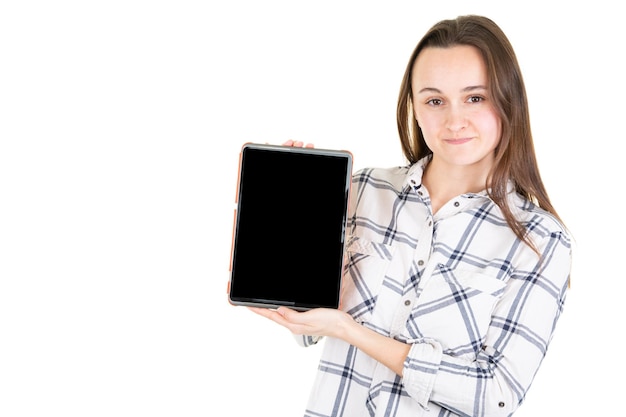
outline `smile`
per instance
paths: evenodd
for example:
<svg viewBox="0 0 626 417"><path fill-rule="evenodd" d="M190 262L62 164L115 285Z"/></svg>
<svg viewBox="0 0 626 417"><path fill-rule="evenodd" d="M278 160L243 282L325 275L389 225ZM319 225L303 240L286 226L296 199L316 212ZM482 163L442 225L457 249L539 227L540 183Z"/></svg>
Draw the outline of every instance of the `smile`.
<svg viewBox="0 0 626 417"><path fill-rule="evenodd" d="M465 138L449 139L445 139L444 141L449 144L454 145L458 145L466 143L472 140L472 139L470 136L469 138Z"/></svg>

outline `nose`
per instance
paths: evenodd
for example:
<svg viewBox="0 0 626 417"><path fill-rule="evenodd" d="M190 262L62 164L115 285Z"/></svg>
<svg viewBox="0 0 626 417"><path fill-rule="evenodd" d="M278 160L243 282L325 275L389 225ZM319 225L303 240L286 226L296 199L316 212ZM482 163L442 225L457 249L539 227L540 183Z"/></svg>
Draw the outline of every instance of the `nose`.
<svg viewBox="0 0 626 417"><path fill-rule="evenodd" d="M463 129L468 126L468 121L466 115L463 110L457 106L451 106L448 111L446 122L446 128L453 132L457 132Z"/></svg>

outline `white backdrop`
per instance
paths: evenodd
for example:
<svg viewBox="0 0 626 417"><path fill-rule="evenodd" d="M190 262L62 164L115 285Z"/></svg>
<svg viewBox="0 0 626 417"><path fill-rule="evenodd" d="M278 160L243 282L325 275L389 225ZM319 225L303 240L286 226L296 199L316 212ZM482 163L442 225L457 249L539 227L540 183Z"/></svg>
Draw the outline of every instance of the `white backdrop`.
<svg viewBox="0 0 626 417"><path fill-rule="evenodd" d="M296 347L287 331L225 301L238 151L246 141L277 143L292 138L315 143L317 147L351 149L356 167L403 165L395 127L396 96L407 59L419 37L436 21L472 12L492 17L511 38L525 75L540 166L554 203L577 239L571 291L550 351L517 417L618 414L623 387L610 381L624 376L621 297L625 289L620 242L624 229L617 185L625 176L618 170L624 139L624 95L621 20L616 3L602 0L559 8L491 1L420 2L416 1L139 1L24 1L0 4L0 416L233 416L290 417L302 414L321 349ZM285 211L297 230L298 213ZM278 259L298 253L275 253Z"/></svg>

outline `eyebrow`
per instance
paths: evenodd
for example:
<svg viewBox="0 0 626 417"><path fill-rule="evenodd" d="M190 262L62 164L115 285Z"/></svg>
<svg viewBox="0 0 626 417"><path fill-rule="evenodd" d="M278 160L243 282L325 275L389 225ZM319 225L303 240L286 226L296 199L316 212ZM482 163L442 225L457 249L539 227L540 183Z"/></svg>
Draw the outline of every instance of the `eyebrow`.
<svg viewBox="0 0 626 417"><path fill-rule="evenodd" d="M462 89L461 92L468 92L476 90L487 90L487 87L482 85L476 85L474 86L468 86ZM432 87L425 87L418 92L418 94L429 92L440 94L442 93L442 91L436 88Z"/></svg>

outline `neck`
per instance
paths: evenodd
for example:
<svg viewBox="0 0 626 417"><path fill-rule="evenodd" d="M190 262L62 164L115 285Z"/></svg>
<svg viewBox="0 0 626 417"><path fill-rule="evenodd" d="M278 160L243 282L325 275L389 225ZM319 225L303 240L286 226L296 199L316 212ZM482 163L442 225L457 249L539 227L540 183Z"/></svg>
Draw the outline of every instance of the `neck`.
<svg viewBox="0 0 626 417"><path fill-rule="evenodd" d="M457 165L450 165L443 163L434 157L427 166L422 179L422 183L428 190L432 205L433 214L437 212L442 206L450 200L460 195L467 193L477 193L484 190L486 186L489 172L485 167L479 164L461 166Z"/></svg>

